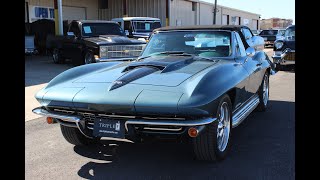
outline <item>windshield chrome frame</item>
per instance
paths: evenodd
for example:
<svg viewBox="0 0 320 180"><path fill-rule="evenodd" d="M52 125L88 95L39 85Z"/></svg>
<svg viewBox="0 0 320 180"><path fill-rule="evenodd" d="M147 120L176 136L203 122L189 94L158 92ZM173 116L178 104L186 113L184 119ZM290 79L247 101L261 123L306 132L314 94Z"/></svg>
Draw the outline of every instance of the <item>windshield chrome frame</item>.
<svg viewBox="0 0 320 180"><path fill-rule="evenodd" d="M138 58L144 57L142 55L146 49L146 48L151 40L154 34L162 33L179 32L190 32L195 31L199 32L204 31L206 32L211 31L219 31L230 32L231 34L230 44L231 48L231 52L230 56L224 57L212 57L210 58L217 59L215 58L224 59L234 59L236 57L235 54L235 45L234 47L235 41L235 36L234 31L229 30L213 29L215 30L211 29L205 30L206 29L203 29L199 30L176 30L160 31L156 31L152 33L148 42Z"/></svg>

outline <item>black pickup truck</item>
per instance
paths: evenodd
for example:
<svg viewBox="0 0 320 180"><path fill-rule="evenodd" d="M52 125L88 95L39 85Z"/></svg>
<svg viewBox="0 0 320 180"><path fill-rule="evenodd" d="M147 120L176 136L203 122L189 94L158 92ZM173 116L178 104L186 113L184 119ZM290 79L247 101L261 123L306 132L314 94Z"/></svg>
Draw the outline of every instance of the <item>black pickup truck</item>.
<svg viewBox="0 0 320 180"><path fill-rule="evenodd" d="M115 22L110 21L82 20L72 21L69 26L67 35L54 37L47 42L47 47L52 53L54 63L64 63L66 59L71 59L74 65L78 65L106 61L125 60L129 60L137 58L144 47L146 43L135 39L128 38L122 28Z"/></svg>

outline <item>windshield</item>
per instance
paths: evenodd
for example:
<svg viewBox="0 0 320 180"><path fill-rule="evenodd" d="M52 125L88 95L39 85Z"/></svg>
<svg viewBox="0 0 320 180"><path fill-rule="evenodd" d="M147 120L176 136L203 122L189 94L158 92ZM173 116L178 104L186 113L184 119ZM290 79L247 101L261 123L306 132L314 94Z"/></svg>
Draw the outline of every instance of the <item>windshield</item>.
<svg viewBox="0 0 320 180"><path fill-rule="evenodd" d="M169 52L173 51L176 52L178 51L203 57L227 57L231 55L231 32L227 31L175 31L173 32L162 32L154 34L150 40L142 53L142 57L158 54L162 52Z"/></svg>
<svg viewBox="0 0 320 180"><path fill-rule="evenodd" d="M133 25L135 29L136 32L152 32L154 29L162 27L161 26L161 25L159 21L133 21Z"/></svg>
<svg viewBox="0 0 320 180"><path fill-rule="evenodd" d="M90 36L88 37L103 35L124 35L124 33L122 29L118 24L112 23L84 23L82 26L82 35L85 36Z"/></svg>
<svg viewBox="0 0 320 180"><path fill-rule="evenodd" d="M285 32L285 38L288 40L295 40L295 26L292 26L294 27L287 28Z"/></svg>
<svg viewBox="0 0 320 180"><path fill-rule="evenodd" d="M277 35L278 31L279 30L265 30L261 31L262 32L258 35Z"/></svg>

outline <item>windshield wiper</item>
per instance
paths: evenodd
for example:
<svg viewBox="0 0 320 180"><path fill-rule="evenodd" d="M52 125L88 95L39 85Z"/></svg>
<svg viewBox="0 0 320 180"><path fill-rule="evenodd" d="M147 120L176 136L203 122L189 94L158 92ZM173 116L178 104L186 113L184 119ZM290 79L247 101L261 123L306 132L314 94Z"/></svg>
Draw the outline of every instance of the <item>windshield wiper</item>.
<svg viewBox="0 0 320 180"><path fill-rule="evenodd" d="M171 55L186 56L193 56L193 54L189 54L184 52L185 51L164 51L162 52L154 53L150 55L138 58L137 61L150 57L156 55L162 55L160 54Z"/></svg>

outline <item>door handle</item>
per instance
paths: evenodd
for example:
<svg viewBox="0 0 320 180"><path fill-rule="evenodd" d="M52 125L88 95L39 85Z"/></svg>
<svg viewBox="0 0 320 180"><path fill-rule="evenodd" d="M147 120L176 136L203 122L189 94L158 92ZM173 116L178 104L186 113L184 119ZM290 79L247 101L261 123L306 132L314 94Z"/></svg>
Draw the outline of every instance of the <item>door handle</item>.
<svg viewBox="0 0 320 180"><path fill-rule="evenodd" d="M261 66L262 64L263 63L260 63L256 64L256 66Z"/></svg>

